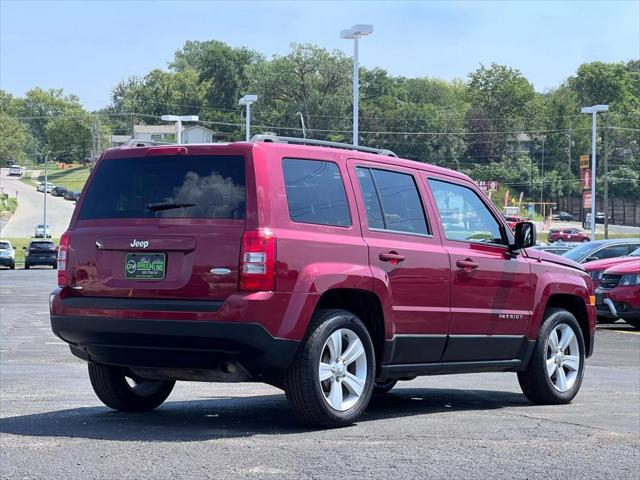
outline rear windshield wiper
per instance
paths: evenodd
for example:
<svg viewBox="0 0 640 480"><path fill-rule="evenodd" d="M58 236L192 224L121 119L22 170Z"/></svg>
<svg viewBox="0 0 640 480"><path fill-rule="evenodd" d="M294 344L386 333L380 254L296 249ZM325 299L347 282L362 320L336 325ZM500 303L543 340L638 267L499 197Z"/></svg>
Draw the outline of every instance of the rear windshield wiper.
<svg viewBox="0 0 640 480"><path fill-rule="evenodd" d="M148 210L154 211L171 210L169 209L186 208L196 206L196 204L190 203L171 203L169 202L165 203L162 202L158 203L147 203L144 207Z"/></svg>

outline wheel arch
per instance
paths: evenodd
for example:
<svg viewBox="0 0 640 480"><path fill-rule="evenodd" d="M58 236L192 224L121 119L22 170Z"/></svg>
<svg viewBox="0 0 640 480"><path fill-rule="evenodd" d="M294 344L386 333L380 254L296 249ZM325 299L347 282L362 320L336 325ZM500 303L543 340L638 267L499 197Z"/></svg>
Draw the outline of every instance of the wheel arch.
<svg viewBox="0 0 640 480"><path fill-rule="evenodd" d="M350 312L359 317L369 332L373 343L377 363L376 367L379 368L384 349L385 339L385 323L382 303L376 294L370 291L366 290L350 288L336 288L325 291L321 296L316 305L316 312L322 309L339 308Z"/></svg>
<svg viewBox="0 0 640 480"><path fill-rule="evenodd" d="M590 334L589 319L586 304L582 298L574 295L557 293L550 296L545 306L545 310L552 307L565 309L571 313L576 319L581 329L585 345L585 351L587 356L592 350L591 345L592 339Z"/></svg>

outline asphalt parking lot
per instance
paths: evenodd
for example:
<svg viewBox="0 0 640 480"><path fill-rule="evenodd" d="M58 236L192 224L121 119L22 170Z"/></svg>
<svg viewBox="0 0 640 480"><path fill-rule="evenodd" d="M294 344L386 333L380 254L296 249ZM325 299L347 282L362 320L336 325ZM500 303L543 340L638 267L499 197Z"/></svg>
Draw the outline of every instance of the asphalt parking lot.
<svg viewBox="0 0 640 480"><path fill-rule="evenodd" d="M536 478L557 479L640 478L640 334L622 323L605 327L597 333L595 355L589 360L581 392L570 406L533 406L520 392L515 374L475 374L422 378L400 384L389 394L375 398L363 419L352 427L336 430L310 430L297 420L280 390L260 384L219 384L179 383L166 403L154 413L126 414L111 411L100 403L91 390L84 363L71 356L66 346L49 331L47 295L55 283L55 270L0 271L0 478L110 478L125 479L236 478L277 479L318 478Z"/></svg>

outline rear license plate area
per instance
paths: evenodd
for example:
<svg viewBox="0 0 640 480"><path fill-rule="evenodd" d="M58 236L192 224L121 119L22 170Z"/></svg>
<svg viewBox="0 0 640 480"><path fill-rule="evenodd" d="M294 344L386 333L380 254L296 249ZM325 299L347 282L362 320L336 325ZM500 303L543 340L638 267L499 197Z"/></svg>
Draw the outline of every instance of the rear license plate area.
<svg viewBox="0 0 640 480"><path fill-rule="evenodd" d="M143 280L164 280L166 272L166 253L137 253L127 253L125 259L124 270L126 279Z"/></svg>

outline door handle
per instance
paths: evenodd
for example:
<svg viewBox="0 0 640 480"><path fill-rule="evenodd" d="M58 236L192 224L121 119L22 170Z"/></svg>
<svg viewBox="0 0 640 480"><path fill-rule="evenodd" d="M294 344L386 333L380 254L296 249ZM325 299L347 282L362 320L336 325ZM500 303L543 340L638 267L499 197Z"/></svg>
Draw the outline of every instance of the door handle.
<svg viewBox="0 0 640 480"><path fill-rule="evenodd" d="M385 253L380 253L378 258L382 261L388 262L394 265L405 260L405 256L399 254L396 252L393 251Z"/></svg>
<svg viewBox="0 0 640 480"><path fill-rule="evenodd" d="M464 260L457 260L455 265L459 268L463 269L468 272L470 272L478 268L479 264L475 262L468 258Z"/></svg>

